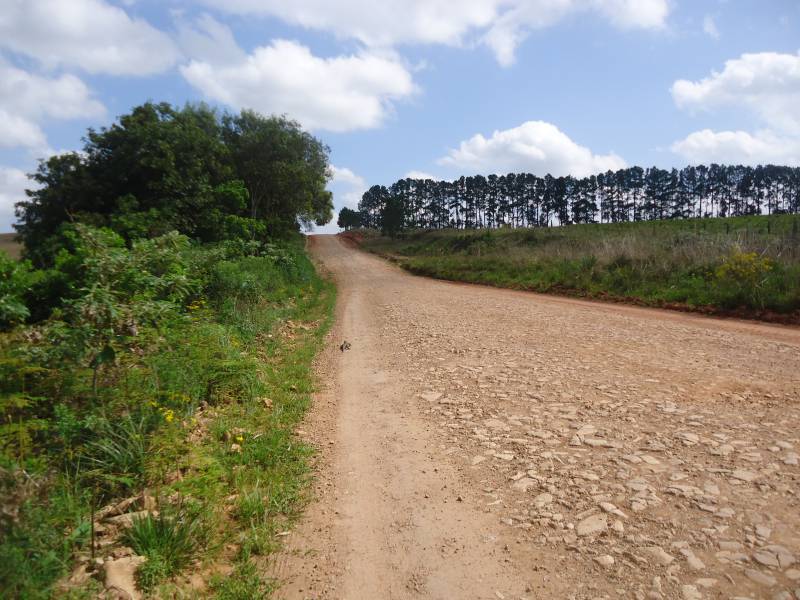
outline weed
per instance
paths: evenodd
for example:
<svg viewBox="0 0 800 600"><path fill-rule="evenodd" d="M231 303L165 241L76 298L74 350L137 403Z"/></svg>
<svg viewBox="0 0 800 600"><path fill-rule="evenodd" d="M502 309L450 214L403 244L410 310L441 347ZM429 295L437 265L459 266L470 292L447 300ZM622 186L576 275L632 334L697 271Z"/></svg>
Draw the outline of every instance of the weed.
<svg viewBox="0 0 800 600"><path fill-rule="evenodd" d="M162 581L178 572L188 564L205 544L207 532L204 524L195 512L181 511L171 515L164 511L156 516L150 514L140 518L134 518L132 525L125 533L122 542L129 546L139 555L146 557L147 561L137 571L137 579L143 589L149 590Z"/></svg>
<svg viewBox="0 0 800 600"><path fill-rule="evenodd" d="M214 600L256 600L267 598L274 589L273 583L265 581L259 576L255 565L247 561L239 564L233 573L226 577L218 576L212 580L211 585Z"/></svg>

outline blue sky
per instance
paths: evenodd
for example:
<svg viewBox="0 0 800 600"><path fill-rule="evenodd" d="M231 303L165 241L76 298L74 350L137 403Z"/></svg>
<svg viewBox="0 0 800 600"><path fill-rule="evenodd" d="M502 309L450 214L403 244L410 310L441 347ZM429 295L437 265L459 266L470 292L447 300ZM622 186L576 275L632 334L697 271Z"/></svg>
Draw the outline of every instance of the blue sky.
<svg viewBox="0 0 800 600"><path fill-rule="evenodd" d="M579 175L630 165L671 167L704 162L800 164L800 3L796 0L343 0L1 0L0 5L0 231L10 231L14 204L27 184L24 174L34 169L39 156L79 148L86 127L100 127L144 100L182 102L203 100L224 109L252 108L264 113L288 113L330 145L335 204L354 206L366 185L388 184L410 173L452 178L464 174L516 171Z"/></svg>

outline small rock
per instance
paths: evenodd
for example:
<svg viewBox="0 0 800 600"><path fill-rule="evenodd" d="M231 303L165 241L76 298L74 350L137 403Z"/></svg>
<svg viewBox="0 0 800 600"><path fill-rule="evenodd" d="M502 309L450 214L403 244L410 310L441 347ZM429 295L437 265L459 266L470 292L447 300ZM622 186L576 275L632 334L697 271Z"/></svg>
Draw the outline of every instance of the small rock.
<svg viewBox="0 0 800 600"><path fill-rule="evenodd" d="M607 568L613 566L615 563L615 559L610 555L607 554L598 556L593 559L599 565Z"/></svg>
<svg viewBox="0 0 800 600"><path fill-rule="evenodd" d="M659 564L663 566L669 565L675 558L669 554L660 547L658 546L650 546L645 548L645 551Z"/></svg>
<svg viewBox="0 0 800 600"><path fill-rule="evenodd" d="M731 478L746 482L751 482L758 478L758 474L752 471L744 469L735 469L731 474Z"/></svg>
<svg viewBox="0 0 800 600"><path fill-rule="evenodd" d="M579 522L576 527L576 532L579 537L583 537L598 534L604 532L608 527L607 517L603 514L597 514L588 517Z"/></svg>
<svg viewBox="0 0 800 600"><path fill-rule="evenodd" d="M705 567L704 563L697 557L691 549L685 548L680 550L680 552L686 559L690 570L697 571L703 571Z"/></svg>
<svg viewBox="0 0 800 600"><path fill-rule="evenodd" d="M699 435L689 432L681 432L674 435L679 439L686 445L696 445L699 441Z"/></svg>
<svg viewBox="0 0 800 600"><path fill-rule="evenodd" d="M512 489L522 492L527 492L528 490L537 486L537 481L531 478L527 477L523 477L512 484Z"/></svg>
<svg viewBox="0 0 800 600"><path fill-rule="evenodd" d="M766 566L784 569L793 565L796 561L795 556L786 548L777 544L772 544L763 547L753 554L753 558L758 562Z"/></svg>
<svg viewBox="0 0 800 600"><path fill-rule="evenodd" d="M613 504L608 502L600 502L599 505L602 510L606 512L620 517L624 519L628 517L623 512Z"/></svg>
<svg viewBox="0 0 800 600"><path fill-rule="evenodd" d="M135 573L138 567L147 560L141 556L130 556L110 561L104 563L105 575L104 583L107 590L116 591L122 594L127 594L127 598L131 600L140 600L142 596L136 587L135 580Z"/></svg>
<svg viewBox="0 0 800 600"><path fill-rule="evenodd" d="M769 587L776 585L777 580L773 577L754 569L745 569L745 575L751 580L761 585Z"/></svg>
<svg viewBox="0 0 800 600"><path fill-rule="evenodd" d="M695 581L695 585L705 588L710 588L714 587L717 583L717 579L711 578L700 578Z"/></svg>
<svg viewBox="0 0 800 600"><path fill-rule="evenodd" d="M681 588L682 598L685 600L701 600L703 596L702 595L695 585L683 585Z"/></svg>

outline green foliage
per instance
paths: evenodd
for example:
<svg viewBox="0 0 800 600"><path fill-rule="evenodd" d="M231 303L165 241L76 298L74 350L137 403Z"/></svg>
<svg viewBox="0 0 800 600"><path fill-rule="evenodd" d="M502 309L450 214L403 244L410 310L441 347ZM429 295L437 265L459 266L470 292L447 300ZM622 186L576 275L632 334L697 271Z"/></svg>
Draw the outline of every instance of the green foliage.
<svg viewBox="0 0 800 600"><path fill-rule="evenodd" d="M215 242L236 237L262 241L296 231L297 224L326 223L332 218L331 194L324 189L330 174L328 168L329 149L294 122L282 117L264 117L248 110L238 115L221 115L204 105L188 105L180 110L165 103L147 103L137 107L107 128L89 131L82 152L58 155L41 162L32 178L39 187L29 192L29 199L18 204L20 223L16 226L25 247L24 253L39 267L53 267L60 249L69 246L62 233L65 224L75 221L98 228L108 227L129 244L137 239L158 237L175 230L199 242Z"/></svg>
<svg viewBox="0 0 800 600"><path fill-rule="evenodd" d="M53 486L48 498L41 500L33 491L29 494L20 491L25 485L23 480L10 477L14 470L6 465L0 465L0 492L4 501L9 498L9 492L24 493L18 517L9 524L4 525L0 539L0 588L2 597L44 600L51 598L50 585L69 567L74 550L87 546L90 530L83 511L86 498L75 492L68 482ZM48 481L37 477L36 485L43 486ZM12 490L5 486L13 486Z"/></svg>
<svg viewBox="0 0 800 600"><path fill-rule="evenodd" d="M400 198L393 196L387 200L380 213L380 222L381 232L392 237L396 237L404 227L404 207Z"/></svg>
<svg viewBox="0 0 800 600"><path fill-rule="evenodd" d="M154 428L153 419L143 415L138 417L125 415L110 421L102 421L96 427L93 437L85 445L82 453L79 458L81 479L87 488L101 491L104 498L140 490L145 480L145 468L149 446L148 435Z"/></svg>
<svg viewBox="0 0 800 600"><path fill-rule="evenodd" d="M259 576L256 566L249 562L243 562L238 565L234 572L227 576L218 576L212 580L211 585L214 600L257 600L269 597L274 588Z"/></svg>
<svg viewBox="0 0 800 600"><path fill-rule="evenodd" d="M166 514L172 511L163 511L157 515L149 514L140 518L134 518L132 525L125 533L122 541L138 554L148 559L137 571L137 581L144 590L149 590L162 581L176 573L189 564L206 542L207 530L197 511L184 510L173 514Z"/></svg>
<svg viewBox="0 0 800 600"><path fill-rule="evenodd" d="M714 284L719 288L730 290L732 296L744 304L763 308L764 304L763 293L770 274L775 268L775 262L768 258L760 256L755 252L748 252L734 251L729 256L724 258L722 264L717 267L714 273Z"/></svg>
<svg viewBox="0 0 800 600"><path fill-rule="evenodd" d="M450 230L409 232L397 239L367 237L363 243L369 249L398 258L405 267L417 273L441 278L547 292L633 300L654 305L677 304L723 310L792 312L800 310L800 255L793 230L794 215L768 217L755 216L724 219L680 220L640 223L592 224L555 228L462 231Z"/></svg>
<svg viewBox="0 0 800 600"><path fill-rule="evenodd" d="M21 597L49 597L52 583L70 569L72 554L85 547L91 504L138 493L146 486L196 499L205 509L201 540L192 555L216 552L224 540L240 543L239 568L246 569L246 557L272 552L277 546L276 533L295 517L304 500L308 449L294 440L292 432L308 403L312 360L320 333L310 327L302 344L279 333L285 320L318 321L330 314L332 293L316 275L299 239L281 242L234 240L216 245L195 246L175 234L125 245L116 233L75 225L64 231L71 244L62 253L63 272L81 276L72 294L46 322L16 331L0 349L1 464L13 475L0 491L3 506L20 506L18 518L0 525L0 556L14 567L0 572L0 587L20 591ZM185 513L166 513L164 522L142 525L141 548L148 547L148 560L139 571L142 584L153 589L183 567L164 554L171 544L181 544ZM236 515L237 529L218 527L214 515L229 494L239 489L262 495L263 511L255 498ZM187 439L204 407L219 415L209 427L220 434L190 444ZM257 578L221 587L219 593L266 594L271 588ZM221 432L245 428L242 455L229 452ZM23 467L39 481L33 495L20 495ZM190 465L192 469L168 491L165 475ZM272 410L264 411L263 397L273 398Z"/></svg>
<svg viewBox="0 0 800 600"><path fill-rule="evenodd" d="M363 223L362 214L358 211L353 210L347 207L343 207L340 211L338 216L337 225L341 228L348 230L355 228L361 227Z"/></svg>
<svg viewBox="0 0 800 600"><path fill-rule="evenodd" d="M297 234L298 224L325 223L331 215L327 148L289 119L247 113L221 116L206 107L146 103L107 128L89 131L83 151L44 160L33 178L38 186L18 208L21 220L18 229L30 262L11 262L0 253L0 330L10 330L0 336L0 451L0 588L16 597L44 598L52 596L54 582L70 570L74 553L85 549L92 506L156 487L198 503L137 522L124 540L149 559L138 572L141 584L150 590L182 569L201 553L215 553L229 540L241 544L240 580L215 587L218 597L260 597L272 589L247 567L246 556L276 548L276 532L295 516L303 501L309 449L294 441L292 431L308 404L312 359L334 299L330 285L319 280ZM238 531L219 525L216 517L232 489L264 490L262 512L253 501L237 518ZM230 451L224 437L209 436L206 430L247 430L241 455ZM295 335L293 320L312 323ZM253 533L251 545L239 538L243 532ZM261 401L268 396L275 401L269 411ZM82 597L79 589L64 597Z"/></svg>
<svg viewBox="0 0 800 600"><path fill-rule="evenodd" d="M0 251L0 330L6 329L23 322L29 317L30 313L24 301L25 294L30 284L31 277L29 264L16 261L12 259L4 252Z"/></svg>

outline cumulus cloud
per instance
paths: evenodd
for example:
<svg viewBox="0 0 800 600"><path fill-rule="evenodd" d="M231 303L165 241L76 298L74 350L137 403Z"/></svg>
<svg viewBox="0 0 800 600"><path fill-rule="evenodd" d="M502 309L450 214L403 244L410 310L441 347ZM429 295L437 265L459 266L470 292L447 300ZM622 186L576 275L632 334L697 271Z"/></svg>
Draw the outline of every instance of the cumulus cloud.
<svg viewBox="0 0 800 600"><path fill-rule="evenodd" d="M47 146L45 136L39 125L39 121L50 118L56 119L89 118L105 115L105 108L100 102L93 98L89 89L80 79L70 74L52 78L35 75L0 60L0 146L11 147L26 147L39 152L44 151Z"/></svg>
<svg viewBox="0 0 800 600"><path fill-rule="evenodd" d="M77 67L91 73L106 73L116 75L144 75L163 71L175 64L180 54L170 37L143 20L131 18L123 9L101 0L4 0L0 15L0 47L34 58L47 68L66 66Z"/></svg>
<svg viewBox="0 0 800 600"><path fill-rule="evenodd" d="M600 172L620 169L627 165L617 154L597 155L587 148L576 143L554 125L543 121L529 121L515 128L494 132L488 139L479 133L460 144L459 148L453 149L438 161L441 165L483 173L530 172L541 176L548 173L555 176L571 175L581 177Z"/></svg>
<svg viewBox="0 0 800 600"><path fill-rule="evenodd" d="M670 8L668 0L462 0L455 6L450 0L385 0L377 3L370 0L343 0L335 3L324 0L296 0L290 3L280 0L203 0L208 5L232 13L274 16L294 25L331 32L342 38L357 40L369 47L389 47L401 44L440 44L458 46L480 40L491 48L502 65L512 64L515 49L531 30L547 27L573 14L592 11L617 27L654 29L664 27Z"/></svg>
<svg viewBox="0 0 800 600"><path fill-rule="evenodd" d="M738 109L754 116L764 128L754 133L741 130L717 132L707 129L695 132L672 144L672 151L694 162L726 162L750 164L776 163L794 165L800 164L800 54L764 53L746 54L725 63L724 69L698 81L677 80L670 91L677 106L694 112L709 111L724 107Z"/></svg>
<svg viewBox="0 0 800 600"><path fill-rule="evenodd" d="M12 225L16 220L14 213L14 204L26 198L24 191L27 188L31 187L30 182L24 172L16 168L0 167L0 232L8 232L12 231Z"/></svg>
<svg viewBox="0 0 800 600"><path fill-rule="evenodd" d="M389 55L365 53L327 58L317 57L306 47L294 41L276 40L268 46L259 47L239 62L220 64L195 60L180 69L185 79L209 98L237 108L250 108L266 113L287 113L310 129L321 129L338 132L378 127L392 110L392 101L412 95L416 90L411 74L400 61Z"/></svg>
<svg viewBox="0 0 800 600"><path fill-rule="evenodd" d="M696 111L709 110L720 107L745 108L771 127L800 134L800 54L764 53L743 54L740 58L727 61L723 70L698 81L677 80L670 89L677 107Z"/></svg>
<svg viewBox="0 0 800 600"><path fill-rule="evenodd" d="M694 164L709 163L754 165L763 164L778 164L792 166L800 166L800 137L781 137L768 130L759 131L753 134L743 131L727 131L715 132L709 129L705 129L693 133L672 145L671 150Z"/></svg>

